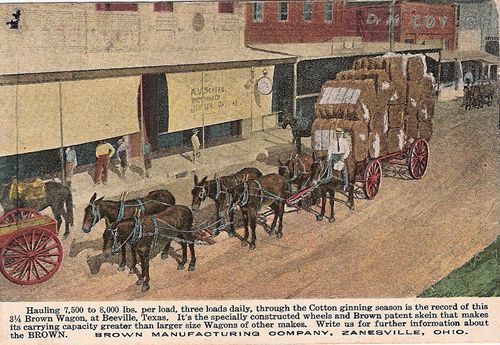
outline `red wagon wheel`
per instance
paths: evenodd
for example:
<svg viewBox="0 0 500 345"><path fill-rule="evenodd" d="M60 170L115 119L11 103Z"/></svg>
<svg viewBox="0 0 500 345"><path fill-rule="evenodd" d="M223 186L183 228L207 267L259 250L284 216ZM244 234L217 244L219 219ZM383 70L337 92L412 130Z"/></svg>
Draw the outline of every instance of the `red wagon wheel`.
<svg viewBox="0 0 500 345"><path fill-rule="evenodd" d="M428 143L423 139L417 139L412 145L408 157L408 167L410 175L415 179L420 179L424 174L426 170L428 162L429 154L429 150Z"/></svg>
<svg viewBox="0 0 500 345"><path fill-rule="evenodd" d="M381 181L382 173L382 169L379 160L374 160L369 162L365 169L364 178L364 192L367 199L373 199L377 194L379 190Z"/></svg>
<svg viewBox="0 0 500 345"><path fill-rule="evenodd" d="M61 265L63 256L63 249L61 243L55 234L45 229L37 227L32 227L20 230L16 232L10 237L6 246L0 252L0 270L7 279L16 284L23 285L32 285L44 282L54 275Z"/></svg>
<svg viewBox="0 0 500 345"><path fill-rule="evenodd" d="M18 208L10 211L6 213L2 216L0 218L0 224L14 223L17 221L33 218L37 218L41 216L42 215L38 212L32 209L24 208Z"/></svg>

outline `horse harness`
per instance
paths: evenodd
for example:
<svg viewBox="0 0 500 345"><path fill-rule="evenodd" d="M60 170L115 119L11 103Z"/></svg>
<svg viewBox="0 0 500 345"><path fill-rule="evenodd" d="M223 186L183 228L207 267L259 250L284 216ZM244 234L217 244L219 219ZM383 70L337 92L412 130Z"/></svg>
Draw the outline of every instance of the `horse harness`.
<svg viewBox="0 0 500 345"><path fill-rule="evenodd" d="M138 207L142 213L145 213L145 203L143 199L139 198L135 199L137 203L137 205L126 205L126 202L123 200L120 201L120 206L119 210L118 215L115 221L118 222L124 219L125 213L125 209L127 208L134 207Z"/></svg>

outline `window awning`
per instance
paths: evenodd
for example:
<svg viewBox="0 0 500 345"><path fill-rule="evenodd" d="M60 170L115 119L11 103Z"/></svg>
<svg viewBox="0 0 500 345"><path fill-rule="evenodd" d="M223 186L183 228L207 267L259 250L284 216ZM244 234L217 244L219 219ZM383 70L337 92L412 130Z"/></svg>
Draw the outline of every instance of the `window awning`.
<svg viewBox="0 0 500 345"><path fill-rule="evenodd" d="M62 146L68 146L139 132L139 125L137 103L137 95L140 82L140 77L127 77L125 78L114 78L56 83L42 83L36 84L0 86L0 98L2 102L0 109L0 137L2 141L0 148L0 156L5 156L58 148Z"/></svg>
<svg viewBox="0 0 500 345"><path fill-rule="evenodd" d="M229 50L183 50L170 51L165 53L151 52L95 53L51 56L36 56L28 55L19 57L18 60L6 55L0 55L0 85L33 83L117 77L134 76L155 73L171 73L205 71L260 66L270 66L283 63L292 63L296 61L296 57L283 54L259 51L248 48Z"/></svg>
<svg viewBox="0 0 500 345"><path fill-rule="evenodd" d="M366 42L354 41L345 43L336 39L331 42L317 43L302 43L280 44L260 44L252 45L251 48L272 53L285 54L297 57L297 60L311 60L329 58L355 56L382 55L390 51L388 42ZM398 53L438 53L442 48L430 45L421 45L401 43L394 43L393 52ZM345 44L350 45L349 48L344 47Z"/></svg>
<svg viewBox="0 0 500 345"><path fill-rule="evenodd" d="M443 51L441 61L444 62L454 62L455 58L459 61L475 61L473 60L485 62L491 64L498 65L500 57L481 51Z"/></svg>

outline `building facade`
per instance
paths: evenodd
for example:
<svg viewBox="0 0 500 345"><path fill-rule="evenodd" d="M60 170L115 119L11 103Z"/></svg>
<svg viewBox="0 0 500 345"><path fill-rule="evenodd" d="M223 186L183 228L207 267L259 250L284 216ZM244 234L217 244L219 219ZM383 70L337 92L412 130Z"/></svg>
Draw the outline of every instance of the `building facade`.
<svg viewBox="0 0 500 345"><path fill-rule="evenodd" d="M276 1L270 2L262 1L250 2L246 4L246 9L245 42L248 44L263 43L301 43L324 42L329 40L333 37L342 36L342 16L343 0L332 0L330 1Z"/></svg>
<svg viewBox="0 0 500 345"><path fill-rule="evenodd" d="M456 9L453 4L436 4L421 2L401 1L394 4L394 42L429 45L438 46L445 50L454 50L456 46L455 28ZM343 12L345 17L344 22L344 32L345 36L353 35L362 37L365 42L389 41L389 23L390 3L373 1L368 3L364 2L349 3Z"/></svg>
<svg viewBox="0 0 500 345"><path fill-rule="evenodd" d="M389 41L389 25L390 1L286 1L268 2L258 1L246 4L245 43L250 44L291 43L314 43L327 42L336 38L361 37L364 42L378 42ZM432 4L420 2L398 1L394 7L394 42L440 45L443 49L451 50L455 49L455 6L450 4Z"/></svg>
<svg viewBox="0 0 500 345"><path fill-rule="evenodd" d="M41 175L60 170L63 148L75 146L80 164L94 163L96 142L105 139L113 144L124 135L130 142L132 156L140 152L143 138L148 140L156 151L188 144L192 128L199 128L204 147L223 139L276 125L273 97L274 66L294 58L253 51L244 46L244 5L239 3L162 3L38 4L0 5L0 17L8 19L19 10L20 19L16 28L6 25L0 28L0 40L5 43L0 46L0 96L2 100L0 133L1 143L0 155L1 179L6 180L17 174L21 177ZM263 90L262 84L268 85L269 90Z"/></svg>

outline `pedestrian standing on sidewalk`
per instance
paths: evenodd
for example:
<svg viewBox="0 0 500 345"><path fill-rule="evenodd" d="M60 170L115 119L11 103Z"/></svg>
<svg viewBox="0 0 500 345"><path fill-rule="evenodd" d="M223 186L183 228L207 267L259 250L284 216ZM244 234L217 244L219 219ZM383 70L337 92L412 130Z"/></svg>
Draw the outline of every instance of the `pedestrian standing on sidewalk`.
<svg viewBox="0 0 500 345"><path fill-rule="evenodd" d="M115 154L115 150L113 146L104 140L100 140L98 145L96 149L96 164L94 180L94 185L98 185L102 181L104 185L106 185L108 176L108 168L111 157Z"/></svg>
<svg viewBox="0 0 500 345"><path fill-rule="evenodd" d="M201 145L199 139L197 135L199 131L198 129L194 129L191 137L191 141L193 153L193 163L196 163L196 159L201 157L201 154L199 150Z"/></svg>
<svg viewBox="0 0 500 345"><path fill-rule="evenodd" d="M119 145L117 150L120 161L121 171L121 178L124 178L125 176L126 171L128 167L128 149L129 147L127 141L124 139L126 138L122 138L118 140L118 145Z"/></svg>
<svg viewBox="0 0 500 345"><path fill-rule="evenodd" d="M146 140L144 143L143 149L144 163L145 171L145 175L146 179L151 177L150 172L151 167L152 169L152 147L150 143Z"/></svg>
<svg viewBox="0 0 500 345"><path fill-rule="evenodd" d="M71 147L67 147L65 152L66 156L65 169L65 173L66 185L72 190L73 190L71 186L72 182L72 178L74 171L74 170L78 163L77 164L77 159L76 152L73 147L69 146Z"/></svg>

